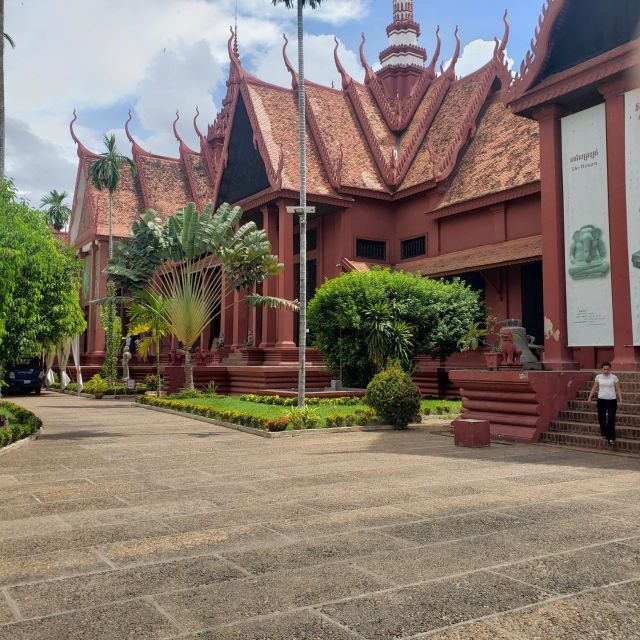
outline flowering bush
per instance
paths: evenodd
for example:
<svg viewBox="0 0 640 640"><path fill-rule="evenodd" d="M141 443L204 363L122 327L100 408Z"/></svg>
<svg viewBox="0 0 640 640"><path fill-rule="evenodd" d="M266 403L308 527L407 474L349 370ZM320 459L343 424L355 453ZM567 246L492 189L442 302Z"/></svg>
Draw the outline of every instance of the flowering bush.
<svg viewBox="0 0 640 640"><path fill-rule="evenodd" d="M238 397L241 400L256 403L277 406L297 406L297 397L283 397L276 395L267 395L245 394ZM340 396L342 397L328 398L309 397L305 401L308 406L354 406L362 403L362 399L357 397L347 396Z"/></svg>
<svg viewBox="0 0 640 640"><path fill-rule="evenodd" d="M365 400L376 412L381 418L398 429L403 429L420 413L420 393L418 387L412 380L409 374L404 371L399 363L391 363L387 368L375 376L368 385Z"/></svg>
<svg viewBox="0 0 640 640"><path fill-rule="evenodd" d="M0 447L13 443L34 433L42 427L42 422L37 416L18 405L8 402L0 402L0 406L8 410L11 415L6 426L0 428Z"/></svg>
<svg viewBox="0 0 640 640"><path fill-rule="evenodd" d="M312 429L318 427L320 423L319 415L308 407L300 408L295 407L288 414L291 426L295 429Z"/></svg>

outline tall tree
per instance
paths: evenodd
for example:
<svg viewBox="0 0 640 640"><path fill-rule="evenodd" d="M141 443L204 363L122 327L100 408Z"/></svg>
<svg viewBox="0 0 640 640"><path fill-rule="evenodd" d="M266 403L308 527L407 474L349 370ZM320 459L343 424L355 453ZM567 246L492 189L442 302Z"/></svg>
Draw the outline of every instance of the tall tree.
<svg viewBox="0 0 640 640"><path fill-rule="evenodd" d="M69 207L64 202L68 195L66 191L60 193L56 190L52 190L47 195L43 197L40 204L45 209L45 221L57 232L62 231L70 219L71 211Z"/></svg>
<svg viewBox="0 0 640 640"><path fill-rule="evenodd" d="M322 0L272 0L273 5L283 4L288 8L297 7L298 55L298 90L300 169L300 188L299 223L300 251L299 255L300 265L299 326L299 369L298 392L298 407L304 407L305 401L306 373L307 312L307 197L306 124L305 83L304 65L303 8L309 5L313 10L321 5Z"/></svg>
<svg viewBox="0 0 640 640"><path fill-rule="evenodd" d="M0 40L0 178L4 178L5 174L5 97L4 74L4 49L5 39L13 49L16 45L10 35L4 32L4 0L0 0L0 32L3 36Z"/></svg>
<svg viewBox="0 0 640 640"><path fill-rule="evenodd" d="M123 164L128 165L134 177L137 173L137 168L134 162L127 157L119 153L116 144L116 139L114 134L108 135L105 134L104 139L106 150L100 154L100 158L92 163L89 170L89 173L92 184L100 191L106 189L109 194L109 215L108 219L109 237L109 243L108 256L110 260L113 253L113 234L112 219L113 195L117 189L122 176L121 169Z"/></svg>
<svg viewBox="0 0 640 640"><path fill-rule="evenodd" d="M38 356L45 345L56 344L63 338L73 336L83 331L86 326L79 301L81 265L73 249L63 246L53 238L39 211L32 209L24 202L18 202L13 184L7 179L0 181L0 289L0 366L17 359Z"/></svg>

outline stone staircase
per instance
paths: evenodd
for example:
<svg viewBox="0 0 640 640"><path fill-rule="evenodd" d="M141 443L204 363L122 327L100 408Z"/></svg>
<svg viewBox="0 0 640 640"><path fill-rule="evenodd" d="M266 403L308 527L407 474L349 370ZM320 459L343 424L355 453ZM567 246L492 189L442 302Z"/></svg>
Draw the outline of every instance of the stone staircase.
<svg viewBox="0 0 640 640"><path fill-rule="evenodd" d="M609 450L613 449L601 439L595 399L591 404L587 403L588 394L593 384L591 380L578 394L575 400L569 402L567 409L561 412L557 419L551 422L549 431L542 434L542 442L594 449ZM622 388L623 404L618 407L616 425L617 441L614 450L640 454L640 372L623 372L616 374L620 380Z"/></svg>

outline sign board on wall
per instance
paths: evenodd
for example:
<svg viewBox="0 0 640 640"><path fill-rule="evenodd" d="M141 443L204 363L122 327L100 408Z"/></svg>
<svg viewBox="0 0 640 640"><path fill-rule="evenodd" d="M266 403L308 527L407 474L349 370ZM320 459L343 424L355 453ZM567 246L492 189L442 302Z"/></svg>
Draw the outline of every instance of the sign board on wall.
<svg viewBox="0 0 640 640"><path fill-rule="evenodd" d="M633 345L640 345L640 89L625 93L625 141L627 216L629 258L630 288L633 329Z"/></svg>
<svg viewBox="0 0 640 640"><path fill-rule="evenodd" d="M606 132L605 104L562 118L562 157L564 200L565 257L568 342L569 346L612 346L614 340L610 256Z"/></svg>

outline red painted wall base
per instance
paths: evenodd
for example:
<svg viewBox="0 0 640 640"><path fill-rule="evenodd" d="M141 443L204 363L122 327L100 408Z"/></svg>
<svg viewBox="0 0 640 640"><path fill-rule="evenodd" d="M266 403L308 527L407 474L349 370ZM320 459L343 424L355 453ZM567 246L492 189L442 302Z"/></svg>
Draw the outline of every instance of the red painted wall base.
<svg viewBox="0 0 640 640"><path fill-rule="evenodd" d="M593 372L585 371L504 371L454 370L449 372L452 382L459 387L463 404L462 417L490 421L491 438L496 438L530 443L538 441L541 433L548 430L549 425L593 376Z"/></svg>

